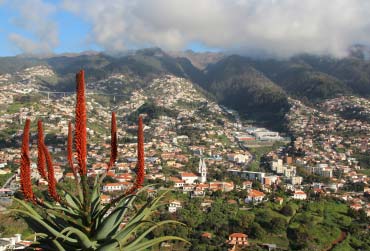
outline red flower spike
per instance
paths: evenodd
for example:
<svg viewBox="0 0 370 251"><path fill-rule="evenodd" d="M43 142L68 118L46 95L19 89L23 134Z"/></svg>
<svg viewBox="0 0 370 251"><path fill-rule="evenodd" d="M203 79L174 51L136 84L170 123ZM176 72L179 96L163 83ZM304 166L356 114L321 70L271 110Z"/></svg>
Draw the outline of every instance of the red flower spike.
<svg viewBox="0 0 370 251"><path fill-rule="evenodd" d="M39 173L43 179L47 180L45 156L43 152L42 146L44 143L44 136L43 132L42 121L40 120L38 120L38 143L37 147L38 149L37 168Z"/></svg>
<svg viewBox="0 0 370 251"><path fill-rule="evenodd" d="M109 171L114 164L117 158L117 128L116 117L115 112L112 112L111 125L111 151L110 160L107 168L107 172Z"/></svg>
<svg viewBox="0 0 370 251"><path fill-rule="evenodd" d="M35 201L35 197L33 193L31 179L30 157L29 156L29 142L30 124L30 120L28 119L27 118L24 128L22 143L21 155L20 174L20 180L21 190L26 200Z"/></svg>
<svg viewBox="0 0 370 251"><path fill-rule="evenodd" d="M79 169L80 176L86 176L87 172L86 162L87 152L87 144L86 137L87 139L86 128L86 116L87 118L86 111L85 90L84 75L84 71L82 70L76 74L77 90L77 99L75 115L75 144Z"/></svg>
<svg viewBox="0 0 370 251"><path fill-rule="evenodd" d="M144 156L144 140L143 125L143 121L141 116L140 115L138 122L138 141L137 145L138 149L138 154L137 171L136 184L137 188L141 188L144 182L145 171L144 170L145 161Z"/></svg>
<svg viewBox="0 0 370 251"><path fill-rule="evenodd" d="M140 115L138 122L138 132L137 139L138 137L137 147L138 147L137 151L138 161L137 159L136 176L136 180L133 187L125 194L131 194L135 192L135 191L143 186L145 173L144 167L145 163L144 152L144 142L143 123L142 118Z"/></svg>
<svg viewBox="0 0 370 251"><path fill-rule="evenodd" d="M60 197L57 193L56 186L56 181L54 173L54 169L52 161L51 156L45 144L43 144L42 147L43 147L43 151L45 154L48 172L48 190L49 194L54 200L59 202L60 201Z"/></svg>
<svg viewBox="0 0 370 251"><path fill-rule="evenodd" d="M72 134L72 122L69 122L68 127L68 131L67 148L67 155L68 163L73 173L75 178L77 179L77 171L75 167L74 168L73 159L73 151L72 147L73 143Z"/></svg>

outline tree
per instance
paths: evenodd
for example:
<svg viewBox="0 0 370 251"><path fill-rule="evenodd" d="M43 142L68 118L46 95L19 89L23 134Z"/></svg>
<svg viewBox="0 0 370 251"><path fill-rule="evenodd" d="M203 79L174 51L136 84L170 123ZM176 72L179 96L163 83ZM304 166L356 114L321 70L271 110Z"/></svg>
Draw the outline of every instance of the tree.
<svg viewBox="0 0 370 251"><path fill-rule="evenodd" d="M291 205L286 204L285 207L284 205L280 211L283 215L288 216L293 216L294 214L294 210Z"/></svg>
<svg viewBox="0 0 370 251"><path fill-rule="evenodd" d="M287 224L287 223L283 218L279 217L273 217L271 221L271 228L272 232L276 233L280 233L285 232L285 231Z"/></svg>
<svg viewBox="0 0 370 251"><path fill-rule="evenodd" d="M254 238L258 239L262 239L266 234L266 231L256 222L254 222L248 232L248 234Z"/></svg>
<svg viewBox="0 0 370 251"><path fill-rule="evenodd" d="M205 218L205 215L196 205L192 204L191 204L186 207L187 208L182 208L179 213L179 219L183 222L189 227L194 229L204 222Z"/></svg>

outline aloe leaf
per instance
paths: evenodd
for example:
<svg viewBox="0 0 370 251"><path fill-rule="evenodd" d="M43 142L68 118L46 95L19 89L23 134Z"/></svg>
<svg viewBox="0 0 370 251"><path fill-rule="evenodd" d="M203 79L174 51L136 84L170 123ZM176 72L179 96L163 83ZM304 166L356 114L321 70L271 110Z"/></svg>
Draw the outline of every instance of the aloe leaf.
<svg viewBox="0 0 370 251"><path fill-rule="evenodd" d="M91 214L93 218L100 212L101 208L100 188L100 184L98 182L97 184L98 175L95 180L95 184L94 185L92 194L91 199Z"/></svg>
<svg viewBox="0 0 370 251"><path fill-rule="evenodd" d="M59 250L57 251L66 251L66 249L56 240L52 240L53 245Z"/></svg>
<svg viewBox="0 0 370 251"><path fill-rule="evenodd" d="M165 237L160 237L150 240L144 242L139 244L140 245L128 246L124 247L124 251L144 251L148 248L152 247L162 242L169 241L177 240L185 242L189 244L190 244L188 241L182 238L174 236L163 236Z"/></svg>
<svg viewBox="0 0 370 251"><path fill-rule="evenodd" d="M77 240L65 236L56 230L52 227L48 225L45 221L39 218L28 212L21 210L15 209L11 209L11 211L17 212L21 214L25 215L29 217L39 224L47 230L46 232L48 232L55 236L57 238L62 238L67 241L71 243L77 243Z"/></svg>
<svg viewBox="0 0 370 251"><path fill-rule="evenodd" d="M131 227L131 225L136 224L140 222L142 222L146 220L152 214L152 210L151 212L150 208L142 208L137 214L133 216L130 220L125 226L125 228Z"/></svg>
<svg viewBox="0 0 370 251"><path fill-rule="evenodd" d="M95 238L98 240L106 239L110 234L110 233L115 232L123 220L124 217L126 212L127 212L128 208L126 205L123 206L117 209L104 219L104 220L100 225L97 230Z"/></svg>
<svg viewBox="0 0 370 251"><path fill-rule="evenodd" d="M80 211L82 209L82 205L79 200L72 195L66 191L65 192L65 199L69 206L78 211Z"/></svg>
<svg viewBox="0 0 370 251"><path fill-rule="evenodd" d="M135 232L137 230L140 228L144 227L145 225L150 224L152 225L155 224L154 222L150 221L140 221L133 224L129 225L131 226L126 226L120 231L115 234L112 238L112 239L116 239L121 245L125 243Z"/></svg>
<svg viewBox="0 0 370 251"><path fill-rule="evenodd" d="M110 242L103 245L98 248L97 251L119 251L124 249L120 249L119 243L117 241L113 240L111 241Z"/></svg>
<svg viewBox="0 0 370 251"><path fill-rule="evenodd" d="M108 212L104 210L107 208L102 209L95 218L96 220L94 228L95 226L96 231L93 232L96 232L103 227L102 226L107 219L109 217L115 212L119 210L122 210L122 207L126 206L126 210L122 213L124 213L121 218L125 217L124 216L130 208L132 204L136 197L136 195L130 195L120 200L118 204L111 214L109 216L105 217L105 213Z"/></svg>
<svg viewBox="0 0 370 251"><path fill-rule="evenodd" d="M93 246L94 244L95 243L91 241L87 235L78 229L71 227L67 227L60 233L63 234L67 233L66 237L68 237L72 234L76 235L80 241L84 248L89 248Z"/></svg>
<svg viewBox="0 0 370 251"><path fill-rule="evenodd" d="M128 203L132 203L133 201L137 196L138 195L133 194L132 195L122 196L124 197L119 197L119 201L118 199L115 204L114 202L107 204L101 211L100 209L99 215L96 216L100 219L102 219L105 215L111 208L115 206L115 208L119 207L124 202L128 200L132 200Z"/></svg>
<svg viewBox="0 0 370 251"><path fill-rule="evenodd" d="M53 215L55 218L56 219L60 219L64 221L68 225L73 225L73 226L78 228L83 229L86 227L80 223L78 219L71 217L62 213L57 212L55 211L47 210L48 213L49 211L49 215Z"/></svg>
<svg viewBox="0 0 370 251"><path fill-rule="evenodd" d="M36 217L38 217L39 219L43 219L42 218L38 212L33 209L33 208L23 201L16 198L13 198L13 200L14 200L20 204L30 213Z"/></svg>
<svg viewBox="0 0 370 251"><path fill-rule="evenodd" d="M76 219L81 218L81 211L78 210L78 211L71 208L64 207L60 206L55 206L50 204L46 202L44 202L44 206L47 208L46 210L61 211L59 212L64 213L71 217L75 218Z"/></svg>
<svg viewBox="0 0 370 251"><path fill-rule="evenodd" d="M135 240L131 243L127 247L138 244L142 240L150 233L154 230L160 226L167 224L177 224L185 226L186 225L177 221L171 220L166 220L158 223L155 223L155 225L151 227L141 234L140 235L140 236L135 238Z"/></svg>

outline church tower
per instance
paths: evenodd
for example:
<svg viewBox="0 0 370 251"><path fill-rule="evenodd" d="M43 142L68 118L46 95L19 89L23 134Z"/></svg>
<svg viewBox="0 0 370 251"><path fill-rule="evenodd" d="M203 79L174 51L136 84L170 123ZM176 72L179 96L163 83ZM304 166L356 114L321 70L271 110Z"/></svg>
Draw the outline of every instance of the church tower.
<svg viewBox="0 0 370 251"><path fill-rule="evenodd" d="M205 160L201 158L200 157L198 172L200 175L200 181L201 183L205 183L207 179L207 168L205 162Z"/></svg>

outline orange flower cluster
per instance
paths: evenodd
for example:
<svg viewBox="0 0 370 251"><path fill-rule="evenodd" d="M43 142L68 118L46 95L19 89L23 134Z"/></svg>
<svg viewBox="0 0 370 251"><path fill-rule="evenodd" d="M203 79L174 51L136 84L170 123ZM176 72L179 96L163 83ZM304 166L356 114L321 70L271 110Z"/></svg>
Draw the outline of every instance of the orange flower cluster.
<svg viewBox="0 0 370 251"><path fill-rule="evenodd" d="M138 129L137 136L138 140L137 145L137 155L138 157L136 171L136 179L134 185L131 189L128 190L126 194L131 194L135 192L138 189L142 187L144 182L145 172L144 167L145 167L144 146L144 141L143 122L142 118L140 115L138 122Z"/></svg>
<svg viewBox="0 0 370 251"><path fill-rule="evenodd" d="M23 193L26 200L34 201L35 199L32 188L31 177L30 161L29 152L29 142L30 124L30 120L28 119L27 118L24 128L23 138L22 143L21 156L20 177L21 181L20 179L21 190Z"/></svg>
<svg viewBox="0 0 370 251"><path fill-rule="evenodd" d="M44 137L43 132L42 121L40 120L38 120L38 150L37 167L38 171L43 179L47 180L46 167L45 156L43 152L42 146L44 143Z"/></svg>
<svg viewBox="0 0 370 251"><path fill-rule="evenodd" d="M69 122L68 126L68 130L67 147L67 158L69 166L73 173L76 180L77 180L78 176L77 175L77 171L75 167L74 168L73 159L73 146L72 129L72 122Z"/></svg>
<svg viewBox="0 0 370 251"><path fill-rule="evenodd" d="M108 164L107 171L108 172L114 164L117 158L117 128L116 117L115 112L112 112L111 123L111 151L110 160Z"/></svg>
<svg viewBox="0 0 370 251"><path fill-rule="evenodd" d="M84 71L82 70L76 74L76 78L77 86L76 90L77 92L77 100L75 114L75 144L79 169L78 169L80 176L86 176L87 172L86 160L87 156L87 135L86 131L87 123L86 107L85 94L85 90Z"/></svg>
<svg viewBox="0 0 370 251"><path fill-rule="evenodd" d="M138 143L137 141L138 153L137 171L136 184L137 188L141 188L143 184L144 180L145 173L144 168L145 163L144 152L144 140L143 125L143 121L141 116L140 115L138 122Z"/></svg>
<svg viewBox="0 0 370 251"><path fill-rule="evenodd" d="M45 154L48 172L48 191L50 196L56 201L60 201L60 197L57 193L56 186L56 181L54 173L54 169L52 161L51 156L45 144L42 145L44 154Z"/></svg>

